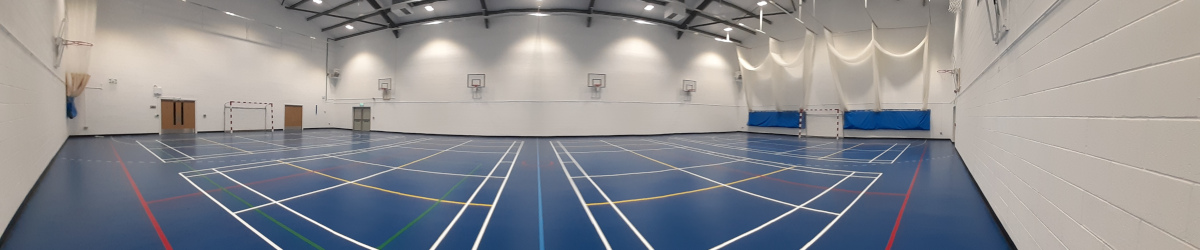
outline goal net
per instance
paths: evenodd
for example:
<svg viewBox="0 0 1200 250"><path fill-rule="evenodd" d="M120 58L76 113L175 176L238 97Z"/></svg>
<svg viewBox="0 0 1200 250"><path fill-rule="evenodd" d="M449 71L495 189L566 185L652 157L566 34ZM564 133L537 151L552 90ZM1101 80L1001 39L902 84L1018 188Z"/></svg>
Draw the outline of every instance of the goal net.
<svg viewBox="0 0 1200 250"><path fill-rule="evenodd" d="M804 109L800 110L800 121L801 127L799 136L804 137L830 137L840 139L843 137L843 133L842 124L844 115L844 111L840 109L823 109L814 108L810 109Z"/></svg>
<svg viewBox="0 0 1200 250"><path fill-rule="evenodd" d="M224 125L224 131L231 133L238 131L274 131L273 107L273 103L255 102L230 101L225 104L223 116L225 120Z"/></svg>

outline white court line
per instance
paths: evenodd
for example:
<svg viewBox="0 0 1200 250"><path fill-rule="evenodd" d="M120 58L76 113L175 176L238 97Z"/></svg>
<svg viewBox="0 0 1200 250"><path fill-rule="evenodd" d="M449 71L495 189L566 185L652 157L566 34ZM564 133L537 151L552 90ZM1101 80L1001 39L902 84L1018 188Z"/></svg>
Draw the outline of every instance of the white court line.
<svg viewBox="0 0 1200 250"><path fill-rule="evenodd" d="M596 189L601 195L617 213L628 226L648 249L652 250L654 249L649 243L623 213L598 185L590 178L587 179ZM562 148L564 154L566 154L571 161L579 170L585 178L589 175L586 172L566 148L560 143L560 148Z"/></svg>
<svg viewBox="0 0 1200 250"><path fill-rule="evenodd" d="M758 153L771 155L775 155L794 158L839 162L862 163L868 163L864 160L843 158L822 158L814 156L790 154L778 154L778 151L771 151L754 149L742 147L737 147L713 143L673 137L671 139L683 141L697 144L741 151Z"/></svg>
<svg viewBox="0 0 1200 250"><path fill-rule="evenodd" d="M895 157L894 158L889 164L893 164L909 147L911 144L907 145L906 145L904 149Z"/></svg>
<svg viewBox="0 0 1200 250"><path fill-rule="evenodd" d="M817 148L817 147L829 144L831 144L834 142L827 142L829 143L819 144L821 145L810 146L798 149L783 151L775 154L785 154L789 152L807 149L812 148Z"/></svg>
<svg viewBox="0 0 1200 250"><path fill-rule="evenodd" d="M225 206L219 202L206 191L207 190L202 189L188 178L184 177L190 184L219 206L226 212L233 217L238 221L245 226L255 234L266 242L270 245L275 249L280 250L282 249L241 218L234 213ZM179 176L183 177L182 172Z"/></svg>
<svg viewBox="0 0 1200 250"><path fill-rule="evenodd" d="M879 178L877 177L861 192L859 194L856 198L835 217L824 229L808 242L801 250L807 249L826 233L852 206L863 196Z"/></svg>
<svg viewBox="0 0 1200 250"><path fill-rule="evenodd" d="M486 178L480 183L472 194L464 203L459 212L455 215L450 223L446 227L442 233L437 239L430 249L436 249L455 225L461 216L474 200L477 195L482 189L496 170L504 161L512 150L519 142L514 141L510 145L488 174ZM511 174L513 164L510 164L508 173ZM515 156L511 163L515 164ZM493 202L491 207L495 208L495 203ZM517 153L519 157L520 149L518 149ZM488 217L490 220L490 211ZM501 192L503 189L503 183L502 185ZM507 179L504 182L506 183Z"/></svg>
<svg viewBox="0 0 1200 250"><path fill-rule="evenodd" d="M778 168L792 168L790 170L810 173L837 176L841 176L854 175L852 174L841 174L844 173L876 173L874 172L860 172L832 169L828 169L796 165L795 166L784 163L775 162L752 158L737 156L706 150L696 148L668 142L653 140L647 140L674 146L691 151L707 154L717 157L735 160L741 159L749 163ZM872 178L874 177L856 176L851 176L857 178ZM830 171L828 172L821 172L823 171Z"/></svg>
<svg viewBox="0 0 1200 250"><path fill-rule="evenodd" d="M624 173L620 174L598 175L594 175L586 176L591 178L608 177L620 176L631 175L646 174L663 172L674 171L678 169L664 169L662 170L648 171L642 172ZM679 169L687 169L705 167L713 166L746 161L743 159L741 160L736 160L718 163L708 164L693 166L678 168ZM586 178L583 176L573 176L569 178Z"/></svg>
<svg viewBox="0 0 1200 250"><path fill-rule="evenodd" d="M162 142L158 140L155 140L155 141L180 154L190 159L195 160L192 157L178 150L173 147Z"/></svg>
<svg viewBox="0 0 1200 250"><path fill-rule="evenodd" d="M796 207L797 205L786 202L781 201L764 196L751 192L746 191L711 179L694 173L686 170L670 166L673 169L678 170L683 172L697 177L740 192L747 194L770 201L782 204L789 206ZM642 156L656 162L660 161L647 157ZM619 146L613 145L613 146L624 149L624 148ZM604 142L603 140L600 141ZM637 155L636 153L633 154ZM666 165L665 163L662 164Z"/></svg>
<svg viewBox="0 0 1200 250"><path fill-rule="evenodd" d="M260 205L238 211L234 213L241 213L260 208L280 203L286 201L306 196L328 190L342 186L356 183L363 180L370 178L395 170L400 169L396 167L390 167L390 169L383 171L348 182L345 182L332 186L287 198ZM278 161L282 164L289 164L295 162L290 162ZM319 159L325 159L324 157ZM213 170L219 172L221 171Z"/></svg>
<svg viewBox="0 0 1200 250"><path fill-rule="evenodd" d="M240 136L233 136L235 137L249 140L257 142L263 143L280 147L289 148L293 148L293 147L281 145L264 141L248 138Z"/></svg>
<svg viewBox="0 0 1200 250"><path fill-rule="evenodd" d="M491 177L480 175L461 174L430 171L414 169L404 168L400 168L399 170L418 172L424 173L445 175L456 176L468 177L491 178L505 178L503 177L495 176ZM343 158L339 156L332 156L328 158L338 159L353 162L369 165L371 165L389 168L395 168L394 166L390 166L376 163L365 162L351 159ZM445 151L448 152L457 152L455 151Z"/></svg>
<svg viewBox="0 0 1200 250"><path fill-rule="evenodd" d="M165 163L165 161L155 153L138 141L135 140L135 142L139 145L140 145L150 153L153 155L162 162Z"/></svg>
<svg viewBox="0 0 1200 250"><path fill-rule="evenodd" d="M841 215L838 213L828 211L811 208L801 206L800 208L810 211L823 213L838 216L836 215Z"/></svg>
<svg viewBox="0 0 1200 250"><path fill-rule="evenodd" d="M744 233L721 244L712 248L713 249L719 249L724 247L742 238L762 229L779 220L797 211L808 204L827 193L854 174L850 174L843 178L838 182L828 188L816 196L815 196L804 203L773 219L759 226ZM831 221L830 225L834 224L832 222ZM835 219L833 222L836 222L836 217Z"/></svg>
<svg viewBox="0 0 1200 250"><path fill-rule="evenodd" d="M573 154L590 153L623 153L628 151L622 150L618 150L616 151L590 151L576 152L572 152ZM672 147L668 147L666 148L645 149L631 150L634 151L654 151L658 150L677 149Z"/></svg>
<svg viewBox="0 0 1200 250"><path fill-rule="evenodd" d="M455 150L453 151L447 151L450 152L471 153L492 154L496 154L505 153L503 152L499 152L479 151L471 151ZM418 147L397 147L399 148L403 148L421 150L440 151L441 149L420 148Z"/></svg>
<svg viewBox="0 0 1200 250"><path fill-rule="evenodd" d="M293 148L280 148L268 149L245 152L234 152L213 154L201 155L197 155L195 159L201 160L227 157L251 155L269 153L285 152L297 150L313 149L342 146L358 144L402 138L405 137L391 137L393 138L375 139L364 141L353 141L305 146ZM170 158L171 162L177 162L179 158ZM224 146L222 145L217 145L207 144L213 146Z"/></svg>
<svg viewBox="0 0 1200 250"><path fill-rule="evenodd" d="M884 154L885 154L897 145L899 144L897 143L895 144L894 144L886 150L882 152L871 160L869 161L868 162L868 163L872 163L877 159Z"/></svg>
<svg viewBox="0 0 1200 250"><path fill-rule="evenodd" d="M324 229L329 232L355 244L368 249L375 249L375 248L357 241L342 234L329 228L322 224L300 213L281 203L279 203L275 200L236 180L220 171L215 171L219 174L225 177L239 185L256 194L272 202L306 220Z"/></svg>
<svg viewBox="0 0 1200 250"><path fill-rule="evenodd" d="M608 250L612 250L612 248L607 240L605 235L601 229L583 198L573 178L571 178L565 164L560 156L558 151L555 147L553 142L549 142L552 150L554 151L556 157L562 168L564 174L570 183L582 207L585 211L589 219L606 249Z"/></svg>
<svg viewBox="0 0 1200 250"><path fill-rule="evenodd" d="M204 138L199 138L202 140L206 141L220 145L230 148L245 152L246 153L252 153L252 152L238 148L234 147L221 143Z"/></svg>
<svg viewBox="0 0 1200 250"><path fill-rule="evenodd" d="M182 173L190 173L207 170L211 170L215 171L221 169L227 169L236 167L243 167L236 169L225 171L226 172L231 172L270 166L281 165L276 161L301 162L328 158L332 156L340 156L356 154L379 150L386 149L402 145L414 143L418 141L426 140L429 138L426 138L408 141L395 143L387 145L383 145L369 148L351 150L322 154L310 155L297 157L276 159L224 166L220 167L196 170L181 172ZM185 177L194 177L212 174L214 173L207 173L205 174L198 174L187 176ZM264 165L259 165L257 164L271 163ZM251 166L249 167L244 167L242 166Z"/></svg>
<svg viewBox="0 0 1200 250"><path fill-rule="evenodd" d="M487 215L483 223L475 240L475 242L472 248L474 250L478 249L482 238L487 229L495 209L498 205L498 203L514 168L515 168L515 163L523 147L524 141L522 141L513 159L511 160L509 168L501 185L494 199Z"/></svg>
<svg viewBox="0 0 1200 250"><path fill-rule="evenodd" d="M820 159L821 159L844 152L845 151L861 145L864 143L860 143L854 146L837 151L833 153L819 158Z"/></svg>

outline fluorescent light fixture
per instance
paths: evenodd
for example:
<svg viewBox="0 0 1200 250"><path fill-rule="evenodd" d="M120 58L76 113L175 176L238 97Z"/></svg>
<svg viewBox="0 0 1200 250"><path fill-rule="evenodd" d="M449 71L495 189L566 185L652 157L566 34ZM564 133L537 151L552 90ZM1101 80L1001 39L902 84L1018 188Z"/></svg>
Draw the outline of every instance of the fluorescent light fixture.
<svg viewBox="0 0 1200 250"><path fill-rule="evenodd" d="M315 37L311 37L310 35L310 38L315 40L316 38Z"/></svg>
<svg viewBox="0 0 1200 250"><path fill-rule="evenodd" d="M756 4L759 6L763 6L767 5L767 1L761 1Z"/></svg>
<svg viewBox="0 0 1200 250"><path fill-rule="evenodd" d="M730 40L719 38L713 38L717 41L729 43L732 43L732 41Z"/></svg>
<svg viewBox="0 0 1200 250"><path fill-rule="evenodd" d="M655 7L651 4L649 4L643 9L648 11L653 9Z"/></svg>
<svg viewBox="0 0 1200 250"><path fill-rule="evenodd" d="M635 19L634 21L635 23L651 25L655 25L654 23L638 19Z"/></svg>
<svg viewBox="0 0 1200 250"><path fill-rule="evenodd" d="M723 29L724 31L728 32L733 30L731 27L727 27Z"/></svg>
<svg viewBox="0 0 1200 250"><path fill-rule="evenodd" d="M349 30L353 30L355 28L351 25L346 25L345 28Z"/></svg>
<svg viewBox="0 0 1200 250"><path fill-rule="evenodd" d="M321 4L324 2L321 0L311 0L315 3L317 4Z"/></svg>
<svg viewBox="0 0 1200 250"><path fill-rule="evenodd" d="M747 26L743 23L737 23L741 26Z"/></svg>
<svg viewBox="0 0 1200 250"><path fill-rule="evenodd" d="M237 16L237 15L231 12L225 12L225 14L233 16Z"/></svg>
<svg viewBox="0 0 1200 250"><path fill-rule="evenodd" d="M428 11L432 11L435 9L431 6L428 5L423 8Z"/></svg>
<svg viewBox="0 0 1200 250"><path fill-rule="evenodd" d="M280 29L281 29L281 27L275 26L275 28Z"/></svg>
<svg viewBox="0 0 1200 250"><path fill-rule="evenodd" d="M443 21L431 21L433 22L429 22L422 25L433 25L443 23Z"/></svg>
<svg viewBox="0 0 1200 250"><path fill-rule="evenodd" d="M534 16L542 17L546 16L549 16L549 14L542 13L538 12L534 13L530 13L529 15Z"/></svg>

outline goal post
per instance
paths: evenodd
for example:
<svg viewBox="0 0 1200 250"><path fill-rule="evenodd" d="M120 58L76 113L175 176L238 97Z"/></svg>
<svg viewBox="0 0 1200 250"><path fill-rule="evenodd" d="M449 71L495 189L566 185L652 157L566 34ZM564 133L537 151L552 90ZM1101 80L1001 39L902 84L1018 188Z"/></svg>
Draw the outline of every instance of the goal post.
<svg viewBox="0 0 1200 250"><path fill-rule="evenodd" d="M800 109L800 127L799 137L830 137L838 139L843 138L843 124L844 110L835 108L833 109L825 109L815 108L811 109Z"/></svg>
<svg viewBox="0 0 1200 250"><path fill-rule="evenodd" d="M230 101L225 103L223 116L225 120L223 123L225 132L230 133L237 131L274 131L274 113L273 103L260 102Z"/></svg>

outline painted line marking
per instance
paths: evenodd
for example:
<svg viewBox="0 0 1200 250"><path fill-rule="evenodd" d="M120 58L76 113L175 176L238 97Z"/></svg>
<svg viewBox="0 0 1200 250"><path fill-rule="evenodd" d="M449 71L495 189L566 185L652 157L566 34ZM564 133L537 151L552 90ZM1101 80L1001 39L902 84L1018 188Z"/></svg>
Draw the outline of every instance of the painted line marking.
<svg viewBox="0 0 1200 250"><path fill-rule="evenodd" d="M108 143L130 184L143 209L151 223L165 249L169 250L173 249L161 228L161 227L156 218L153 214L135 182L121 157L111 142Z"/></svg>
<svg viewBox="0 0 1200 250"><path fill-rule="evenodd" d="M667 169L651 171L640 172L624 173L619 174L599 175L595 175L587 176L592 178L609 177L619 176L634 175L655 173L673 171L685 169L697 168L715 166L746 161L743 159L741 160L736 160L717 163L708 164L693 166L671 169ZM584 178L584 176L573 176L569 178Z"/></svg>
<svg viewBox="0 0 1200 250"><path fill-rule="evenodd" d="M492 176L475 175L463 174L451 173L431 171L405 168L400 168L399 170L418 172L424 173L445 175L456 176L476 177L483 178L498 178L502 179L506 177ZM350 159L345 158L338 156L331 156L328 158L338 159L358 163L375 166L390 168L394 168L394 167L386 165L375 163L366 162ZM449 152L457 152L455 151L446 151Z"/></svg>
<svg viewBox="0 0 1200 250"><path fill-rule="evenodd" d="M199 138L199 139L213 143L227 147L233 149L241 151L247 153L252 153L252 152L241 149L217 142L204 138Z"/></svg>
<svg viewBox="0 0 1200 250"><path fill-rule="evenodd" d="M466 203L472 203L482 189L501 164L504 163L504 159L508 157L508 154L518 142L513 142L506 151L505 154L501 156L499 161L495 164L491 170L483 180L467 200ZM436 249L457 222L461 216L469 206L464 204L453 218L452 221L448 224L441 234L430 248L431 249ZM493 202L493 209L495 204L494 202Z"/></svg>
<svg viewBox="0 0 1200 250"><path fill-rule="evenodd" d="M464 182L469 178L465 177L453 186L446 192L442 195L438 202L436 202L425 210L418 216L403 227L384 242L377 247L377 249L383 249L392 242L399 236L421 220L431 211L435 208L442 203L442 201L447 197L455 190ZM477 166L469 173L473 173L479 169L484 164L477 164ZM437 246L435 245L429 249L433 249ZM494 166L493 171L494 173L495 167ZM484 181L486 182L486 178Z"/></svg>
<svg viewBox="0 0 1200 250"><path fill-rule="evenodd" d="M575 183L574 179L571 178L566 168L566 164L561 164L560 165L564 173L571 185L573 190L586 213L589 219L606 249L609 250L613 250L612 249L605 235L595 219L590 209L584 200L578 188ZM560 163L562 162L561 156L552 141L550 143L551 148L554 152L556 157Z"/></svg>
<svg viewBox="0 0 1200 250"><path fill-rule="evenodd" d="M908 149L911 144L909 144L905 146L905 148L888 164L894 164L894 163L899 157L903 155L904 152Z"/></svg>
<svg viewBox="0 0 1200 250"><path fill-rule="evenodd" d="M543 204L541 179L540 154L540 138L535 139L535 145L537 174L538 208L539 236L539 250L545 250L544 218L543 213Z"/></svg>
<svg viewBox="0 0 1200 250"><path fill-rule="evenodd" d="M869 161L867 162L869 163L873 163L873 162L884 154L885 154L897 145L899 144L897 143L895 144L894 144L886 150L882 152L878 155Z"/></svg>
<svg viewBox="0 0 1200 250"><path fill-rule="evenodd" d="M293 147L281 145L264 141L248 138L240 136L233 136L235 137L253 141L267 144L285 148L293 148Z"/></svg>
<svg viewBox="0 0 1200 250"><path fill-rule="evenodd" d="M155 156L159 161L165 163L165 161L155 153L149 149L139 141L137 141L135 140L136 143L142 147L148 152ZM111 144L110 145L111 147Z"/></svg>
<svg viewBox="0 0 1200 250"><path fill-rule="evenodd" d="M928 148L926 145L923 150L921 157L918 162L917 168L915 170L903 203L902 204L888 242L886 249L890 250L892 247L898 230L908 201L911 195L913 187L918 176L920 168L924 158L925 154Z"/></svg>
<svg viewBox="0 0 1200 250"><path fill-rule="evenodd" d="M221 170L224 172L231 172L268 166L275 165L279 165L278 161L299 162L316 160L328 158L332 156L342 156L369 152L396 147L402 145L410 144L430 139L422 138L408 141L404 141L390 144L370 147L366 148L349 150L323 154L309 155L304 156L278 159L269 160L224 166L220 167L180 172L184 174L188 174L197 172ZM193 177L212 174L216 173L207 173L205 174L197 174L185 177ZM230 170L225 170L236 167L243 167ZM260 164L267 164L269 165L254 166Z"/></svg>
<svg viewBox="0 0 1200 250"><path fill-rule="evenodd" d="M823 158L814 156L790 154L775 154L779 151L771 151L754 149L742 147L737 147L707 142L699 141L676 137L671 137L670 139L683 141L703 145L736 150L741 151L759 153L772 155L776 155L794 158L803 159L820 160L824 161L839 162L862 163L867 163L865 159L830 158Z"/></svg>
<svg viewBox="0 0 1200 250"><path fill-rule="evenodd" d="M798 149L791 150L779 152L775 154L786 154L793 151L803 150L805 149L814 148L825 145L830 144L834 143L833 142L830 142L826 143L813 146L810 146Z"/></svg>
<svg viewBox="0 0 1200 250"><path fill-rule="evenodd" d="M743 190L724 183L719 182L683 169L681 169L672 165L652 158L635 152L628 152L644 158L655 162L673 169L681 171L719 185L747 194L770 201L794 207L797 205L781 201ZM612 145L619 148L624 149L623 147L617 146L610 143ZM762 177L762 176L751 177L750 179ZM780 172L785 169L775 171ZM601 140L602 142L606 141Z"/></svg>
<svg viewBox="0 0 1200 250"><path fill-rule="evenodd" d="M272 241L266 237L253 227L247 223L241 218L234 213L225 206L219 202L212 196L201 188L196 184L189 179L191 178L184 177L182 173L178 174L186 180L194 187L219 206L226 212L233 217L238 221L271 246L275 249L280 250L282 249Z"/></svg>
<svg viewBox="0 0 1200 250"><path fill-rule="evenodd" d="M188 155L180 151L173 147L162 142L158 140L155 140L155 141L178 153L190 159L195 160L195 159Z"/></svg>
<svg viewBox="0 0 1200 250"><path fill-rule="evenodd" d="M811 198L801 205L796 207L781 215L776 217L769 221L738 236L731 239L719 245L712 248L713 249L719 249L724 247L736 241L762 229L779 220L799 210L803 207L827 193L834 188L839 185L852 175L847 175L838 182L833 185L829 188L817 195Z"/></svg>
<svg viewBox="0 0 1200 250"><path fill-rule="evenodd" d="M630 221L616 205L597 184L590 178L586 178L596 189L607 202L611 206L645 246L649 249L653 250L654 249L650 244ZM563 151L563 152L579 170L583 176L587 177L588 175L586 172L566 148L560 143L560 147Z"/></svg>
<svg viewBox="0 0 1200 250"><path fill-rule="evenodd" d="M823 159L828 157L831 156L841 153L845 151L861 145L864 143L860 143L856 145L848 148L843 149L833 153L819 158L819 159Z"/></svg>
<svg viewBox="0 0 1200 250"><path fill-rule="evenodd" d="M832 221L803 247L802 246L801 250L805 250L812 246L819 239L854 205L873 185L879 178L875 178L868 185L856 198L835 217L833 221Z"/></svg>
<svg viewBox="0 0 1200 250"><path fill-rule="evenodd" d="M369 246L351 238L344 235L310 218L271 198L244 184L220 171L217 171L217 173L234 182L237 184L242 186L248 190L270 201L300 217L322 228L331 233L355 244L368 249L374 249Z"/></svg>
<svg viewBox="0 0 1200 250"><path fill-rule="evenodd" d="M505 189L507 182L510 178L515 165L516 160L519 156L525 142L521 140L521 143L517 150L516 154L510 163L508 171L505 176L497 193L488 212L476 238L472 249L474 250L478 249L482 239L487 229L494 212Z"/></svg>

